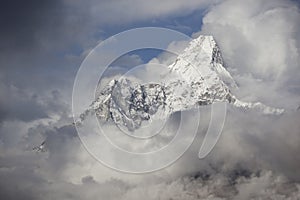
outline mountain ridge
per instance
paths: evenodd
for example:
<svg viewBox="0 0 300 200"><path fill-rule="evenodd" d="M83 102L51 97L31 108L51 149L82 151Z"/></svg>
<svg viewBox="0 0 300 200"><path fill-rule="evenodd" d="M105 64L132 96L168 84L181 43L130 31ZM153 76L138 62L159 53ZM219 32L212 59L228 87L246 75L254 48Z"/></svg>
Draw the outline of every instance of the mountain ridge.
<svg viewBox="0 0 300 200"><path fill-rule="evenodd" d="M80 117L78 123L82 123L88 114L95 113L98 118L105 121L112 120L115 124L127 127L128 130L133 131L139 128L144 121L164 119L173 113L178 111L182 111L194 108L198 106L209 105L215 102L227 102L235 107L241 108L245 110L254 109L265 114L281 114L285 110L270 107L258 102L244 102L238 99L231 93L230 88L236 88L237 84L224 66L224 64L220 49L212 36L208 36L200 35L199 37L191 41L188 46L176 59L175 62L168 66L170 73L174 73L179 77L175 78L171 78L160 83L150 83L140 84L123 77L118 80L113 79L109 83L100 93L96 99L91 105Z"/></svg>

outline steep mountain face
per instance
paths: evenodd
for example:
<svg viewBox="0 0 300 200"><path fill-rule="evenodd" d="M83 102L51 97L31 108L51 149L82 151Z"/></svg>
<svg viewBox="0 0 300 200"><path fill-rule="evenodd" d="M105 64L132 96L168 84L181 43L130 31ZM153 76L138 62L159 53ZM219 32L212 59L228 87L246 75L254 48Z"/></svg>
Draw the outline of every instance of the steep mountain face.
<svg viewBox="0 0 300 200"><path fill-rule="evenodd" d="M231 87L237 87L235 82L228 71L224 67L223 61L220 50L212 36L199 36L199 37L191 41L188 47L184 50L182 54L178 56L175 62L169 66L170 71L175 71L187 81L191 83L194 82L203 82L203 79L208 84L224 85L225 84ZM223 86L221 87L227 87Z"/></svg>
<svg viewBox="0 0 300 200"><path fill-rule="evenodd" d="M139 128L144 121L165 119L171 114L177 111L181 111L193 108L198 106L211 104L216 101L227 102L236 107L244 109L255 109L266 114L280 114L284 110L269 107L260 103L249 103L238 100L230 91L230 87L237 87L235 82L224 66L220 50L212 36L200 36L196 39L192 40L186 49L177 58L174 63L168 66L170 77L174 72L178 77L167 79L160 83L151 83L141 84L124 77L118 80L113 80L102 90L100 94L87 110L80 117L78 123L82 123L87 115L93 113L101 120L111 120L118 125L123 126L132 131Z"/></svg>

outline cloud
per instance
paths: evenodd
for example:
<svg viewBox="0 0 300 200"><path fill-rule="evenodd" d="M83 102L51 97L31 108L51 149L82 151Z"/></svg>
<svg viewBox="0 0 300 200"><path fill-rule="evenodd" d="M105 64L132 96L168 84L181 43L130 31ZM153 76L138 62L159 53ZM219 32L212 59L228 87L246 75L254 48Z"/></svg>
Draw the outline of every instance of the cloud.
<svg viewBox="0 0 300 200"><path fill-rule="evenodd" d="M298 23L300 18L300 14L298 5L290 1L264 1L258 0L245 3L237 0L230 0L213 7L210 11L203 19L203 24L201 33L214 35L218 43L222 49L224 58L229 66L237 69L241 72L250 72L259 77L275 79L282 78L290 78L298 67L299 61L299 39L300 35ZM293 76L299 76L298 73ZM284 77L287 73L288 77Z"/></svg>
<svg viewBox="0 0 300 200"><path fill-rule="evenodd" d="M299 85L299 18L299 5L292 1L242 1L228 0L211 5L211 1L137 1L133 0L117 1L95 1L89 2L65 0L61 2L42 3L38 1L26 1L15 6L11 4L2 6L1 23L4 28L0 35L1 45L5 52L1 54L0 97L1 106L0 147L0 197L6 199L137 199L142 197L146 199L241 199L258 198L299 199L299 155L299 112L292 110L299 106L300 89ZM101 38L99 31L102 26L117 26L169 16L181 16L194 11L200 8L208 9L200 33L214 35L222 51L226 63L232 72L240 87L235 93L244 99L251 100L261 100L268 104L288 109L286 113L279 117L268 117L249 112L244 113L229 107L226 124L219 142L209 156L203 160L198 160L197 155L210 115L208 108L203 108L202 115L204 122L200 128L198 138L185 155L171 167L156 173L141 176L122 174L104 167L90 156L81 144L74 128L70 124L70 94L75 68L69 68L70 63L62 58L68 50L72 54L79 54L72 64L79 64L82 58L80 54L81 48L90 47L91 43ZM122 57L116 65L124 67L141 63L141 59L135 55ZM47 144L47 152L39 154L31 152L32 146L40 144L45 139ZM169 55L160 55L155 61L163 63L168 61ZM180 48L182 44L174 44L170 48ZM15 9L14 16L10 13Z"/></svg>
<svg viewBox="0 0 300 200"><path fill-rule="evenodd" d="M202 0L197 0L177 1L175 2L171 0L162 1L154 0L156 1L143 2L136 0L107 1L94 1L88 2L80 0L74 1L69 0L65 0L65 4L72 7L77 8L84 6L88 8L93 18L98 20L100 23L108 25L115 24L130 23L145 20L153 19L157 19L171 15L176 16L182 16L188 13L190 13L198 9L205 8L213 2Z"/></svg>

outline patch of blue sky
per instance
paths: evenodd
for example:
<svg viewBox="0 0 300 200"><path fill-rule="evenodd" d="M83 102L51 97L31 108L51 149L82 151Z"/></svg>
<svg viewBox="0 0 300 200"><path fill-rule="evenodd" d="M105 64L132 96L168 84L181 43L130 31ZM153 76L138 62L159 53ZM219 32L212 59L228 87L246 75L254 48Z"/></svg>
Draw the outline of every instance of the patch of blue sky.
<svg viewBox="0 0 300 200"><path fill-rule="evenodd" d="M201 29L203 16L205 15L205 10L200 9L182 16L178 15L170 16L162 18L154 18L137 22L129 23L121 25L107 25L101 28L106 31L96 33L95 37L107 38L113 35L130 29L144 27L160 27L167 28L178 31L187 35L190 36L194 33L199 31ZM130 52L127 54L132 56L133 59L136 59L136 57L132 55L137 55L141 59L142 63L148 63L152 59L156 57L164 51L156 49L141 49L143 50L138 50ZM123 59L118 59L110 66L116 66L121 67L128 68L135 67L133 66L125 65L119 62Z"/></svg>

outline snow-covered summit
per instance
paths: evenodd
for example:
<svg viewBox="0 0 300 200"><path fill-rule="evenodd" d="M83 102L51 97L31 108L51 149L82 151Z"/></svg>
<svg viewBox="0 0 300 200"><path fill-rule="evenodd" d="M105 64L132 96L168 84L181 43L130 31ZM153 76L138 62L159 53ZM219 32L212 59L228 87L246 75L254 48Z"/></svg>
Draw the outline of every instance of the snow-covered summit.
<svg viewBox="0 0 300 200"><path fill-rule="evenodd" d="M124 77L118 80L112 80L100 93L100 94L91 105L80 117L79 123L83 122L86 116L91 113L95 113L98 118L102 120L110 120L119 125L127 127L127 129L132 130L138 129L144 121L148 121L167 118L171 114L175 112L194 108L198 106L211 104L216 101L227 102L235 106L245 110L250 109L254 109L266 114L281 114L283 110L270 107L259 102L253 103L243 102L239 100L231 93L230 88L237 87L235 82L230 74L225 67L220 50L212 36L201 36L191 41L185 50L176 58L175 62L168 66L169 71L171 78L161 83L150 83L140 84ZM176 79L170 74L177 73Z"/></svg>
<svg viewBox="0 0 300 200"><path fill-rule="evenodd" d="M202 35L197 38L191 41L187 48L183 52L182 54L178 56L176 60L173 64L169 66L170 70L178 72L184 79L190 82L196 82L201 79L205 79L207 83L211 82L215 82L220 79L226 84L231 87L236 87L236 84L229 72L225 69L220 49L219 48L212 36L204 36Z"/></svg>

